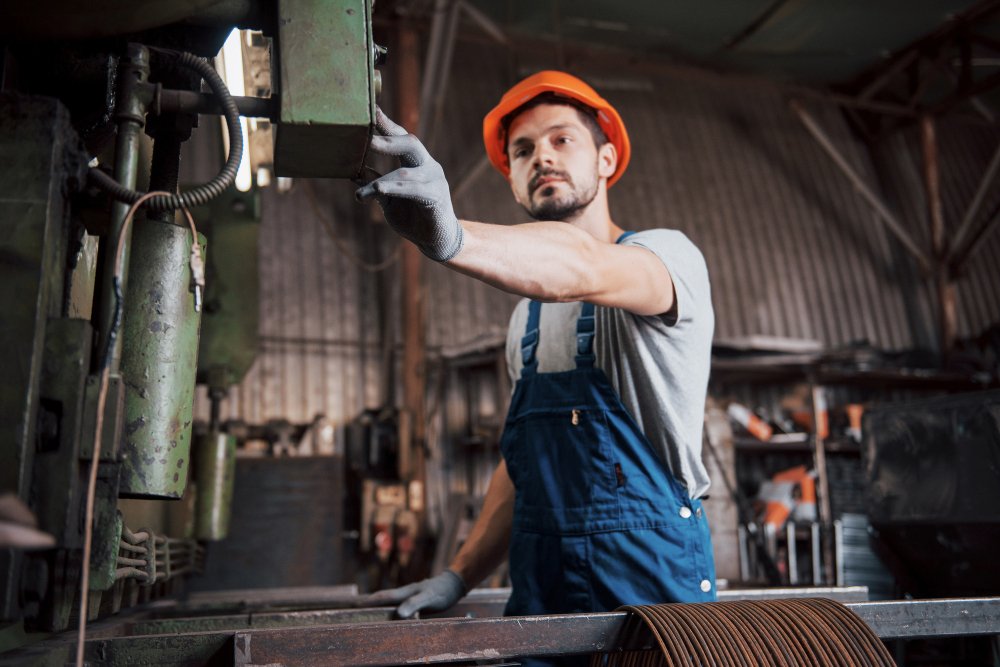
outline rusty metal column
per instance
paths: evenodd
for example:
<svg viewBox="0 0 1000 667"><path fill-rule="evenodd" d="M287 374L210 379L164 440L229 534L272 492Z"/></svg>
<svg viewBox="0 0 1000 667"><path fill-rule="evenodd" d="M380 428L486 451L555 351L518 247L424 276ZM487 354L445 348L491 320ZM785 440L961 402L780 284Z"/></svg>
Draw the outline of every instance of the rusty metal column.
<svg viewBox="0 0 1000 667"><path fill-rule="evenodd" d="M410 483L409 490L410 508L422 516L426 505L426 494L424 448L426 435L425 420L425 377L426 369L425 346L426 337L424 299L425 292L422 271L423 256L414 244L406 242L402 243L402 281L403 361L402 365L404 400L404 407L400 424L400 446L399 469L401 479ZM401 124L412 131L419 126L420 71L418 35L413 26L403 22L398 29L397 106L396 116Z"/></svg>
<svg viewBox="0 0 1000 667"><path fill-rule="evenodd" d="M936 133L933 117L929 115L923 115L920 120L921 140L924 168L924 183L927 196L929 218L931 230L933 272L939 303L939 344L942 360L946 361L954 345L957 334L956 288L949 269L948 252L940 194L940 179Z"/></svg>

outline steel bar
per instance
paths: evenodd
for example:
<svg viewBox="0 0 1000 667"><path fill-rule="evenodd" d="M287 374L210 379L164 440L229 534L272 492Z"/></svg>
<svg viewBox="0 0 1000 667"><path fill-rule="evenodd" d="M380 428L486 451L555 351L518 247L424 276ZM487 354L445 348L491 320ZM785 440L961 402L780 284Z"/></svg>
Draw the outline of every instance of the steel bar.
<svg viewBox="0 0 1000 667"><path fill-rule="evenodd" d="M460 179L456 184L452 191L453 200L459 199L475 182L483 173L487 172L490 165L489 158L484 154L476 159L475 164L469 169L464 171Z"/></svg>
<svg viewBox="0 0 1000 667"><path fill-rule="evenodd" d="M156 602L150 606L155 613L171 613L175 610L185 614L194 612L201 613L216 611L221 613L227 610L270 609L279 607L302 606L303 604L322 605L329 609L349 607L358 595L357 585L348 585L301 587L278 587L274 588L212 591L191 593L181 602L166 600Z"/></svg>
<svg viewBox="0 0 1000 667"><path fill-rule="evenodd" d="M835 573L834 584L839 586L844 584L845 577L844 560L843 555L844 551L843 546L844 539L843 534L843 522L839 520L834 523L834 546L836 571Z"/></svg>
<svg viewBox="0 0 1000 667"><path fill-rule="evenodd" d="M911 50L902 55L890 66L863 89L856 97L860 100L865 101L870 99L886 84L895 76L911 65L919 56L919 51L915 50Z"/></svg>
<svg viewBox="0 0 1000 667"><path fill-rule="evenodd" d="M993 111L980 97L974 96L970 96L968 100L970 104L990 125L996 121L996 115ZM963 85L960 75L956 73L949 65L942 63L939 66L941 72L957 87ZM967 61L963 56L963 73L967 69L964 65Z"/></svg>
<svg viewBox="0 0 1000 667"><path fill-rule="evenodd" d="M476 7L464 0L458 0L459 5L469 18L498 43L505 45L509 45L509 40L498 24Z"/></svg>
<svg viewBox="0 0 1000 667"><path fill-rule="evenodd" d="M434 81L441 69L440 62L443 56L449 0L435 0L429 40L423 68L418 100L418 110L424 114L414 113L420 121L409 130L421 137L425 135L429 108L435 88Z"/></svg>
<svg viewBox="0 0 1000 667"><path fill-rule="evenodd" d="M892 116L897 116L908 119L914 118L917 114L914 110L902 104L878 100L861 99L851 95L818 90L796 85L789 85L784 89L797 98L813 99L824 102L831 102L841 107L854 110L867 111Z"/></svg>
<svg viewBox="0 0 1000 667"><path fill-rule="evenodd" d="M999 145L993 156L965 213L957 231L953 234L948 256L949 262L961 254L963 243L979 214L989 188L993 184L1000 169L1000 147Z"/></svg>
<svg viewBox="0 0 1000 667"><path fill-rule="evenodd" d="M833 144L811 115L797 101L792 100L791 107L805 127L873 209L896 237L910 252L924 271L930 271L931 263L905 230L902 224L865 182Z"/></svg>
<svg viewBox="0 0 1000 667"><path fill-rule="evenodd" d="M901 104L877 100L863 100L846 95L836 94L821 94L820 97L830 100L840 106L851 109L867 111L906 118L912 118L916 116L916 112L912 109Z"/></svg>
<svg viewBox="0 0 1000 667"><path fill-rule="evenodd" d="M817 586L822 582L821 563L821 552L820 525L813 521L810 525L810 538L811 550L810 548L811 561L812 583Z"/></svg>
<svg viewBox="0 0 1000 667"><path fill-rule="evenodd" d="M726 40L721 49L730 50L734 49L759 31L787 4L787 0L774 0L771 4L764 8L764 10L742 29L738 33Z"/></svg>
<svg viewBox="0 0 1000 667"><path fill-rule="evenodd" d="M92 666L143 665L156 665L160 667L191 667L195 665L230 664L233 651L233 632L213 632L209 633L191 633L183 635L161 635L145 637L137 640L127 637L118 637L97 639L88 637L85 646L85 664ZM63 665L72 664L72 643L65 634L53 639L39 642L2 654L2 664L8 667L36 667L40 665Z"/></svg>
<svg viewBox="0 0 1000 667"><path fill-rule="evenodd" d="M430 75L433 80L433 97L428 107L421 98L421 118L425 119L423 125L426 136L421 135L427 145L433 150L436 146L443 115L445 97L452 67L451 67L460 15L460 7L457 0L450 6L440 65L438 70Z"/></svg>
<svg viewBox="0 0 1000 667"><path fill-rule="evenodd" d="M796 539L796 524L792 521L788 521L786 525L786 548L789 585L795 585L798 583L798 559Z"/></svg>
<svg viewBox="0 0 1000 667"><path fill-rule="evenodd" d="M871 602L846 605L857 614L883 639L918 638L985 635L1000 634L1000 598L967 598Z"/></svg>
<svg viewBox="0 0 1000 667"><path fill-rule="evenodd" d="M304 626L328 617L345 621L352 614L374 613L380 619L387 609L332 613L327 612L272 614L256 619L247 613L244 617L252 626L241 631L216 627L221 619L203 618L203 631L188 631L197 626L198 619L177 619L173 628L168 620L140 619L130 628L130 621L103 622L94 627L86 646L87 659L101 665L156 664L164 667L234 661L236 665L287 664L334 665L387 665L439 663L532 655L570 655L636 647L619 637L627 614L615 613L476 619L447 619L337 624L267 630L253 627L259 619L262 625L299 621ZM1000 598L846 603L881 639L962 636L1000 634ZM73 633L67 633L3 655L6 665L57 664L72 644ZM163 630L162 634L137 636L130 634L144 623L151 629ZM764 592L788 599L787 592L806 589L770 589Z"/></svg>
<svg viewBox="0 0 1000 667"><path fill-rule="evenodd" d="M252 613L255 617L300 613L328 614L331 618L349 617L354 614L376 613L373 609L360 606L361 597L354 586L327 586L192 593L185 601L163 600L152 603L144 617L128 622L165 621L197 616L216 619L242 617ZM843 603L862 602L869 600L866 586L832 587L783 587L721 590L718 594L719 600L761 600L800 597L823 597ZM448 611L433 617L462 617L469 618L502 616L511 588L479 588L473 590ZM391 607L376 610L386 621L391 617Z"/></svg>
<svg viewBox="0 0 1000 667"><path fill-rule="evenodd" d="M963 101L970 98L989 91L1000 85L1000 72L996 72L988 75L971 85L968 89L960 91L940 104L930 110L930 113L935 116L941 116L946 114L954 107Z"/></svg>
<svg viewBox="0 0 1000 667"><path fill-rule="evenodd" d="M1000 221L1000 206L991 216L988 222L981 227L973 236L967 245L967 248L961 251L955 259L953 266L956 269L966 263L978 250L989 236L990 233L997 228Z"/></svg>
<svg viewBox="0 0 1000 667"><path fill-rule="evenodd" d="M235 665L242 666L271 664L350 665L398 665L416 663L426 664L533 656L577 655L624 648L640 648L623 644L618 637L627 616L624 612L485 619L447 619L394 622L389 632L383 623L309 628L243 631L235 634ZM1000 598L982 598L856 603L847 605L882 639L985 635L1000 634ZM131 640L156 642L163 637L131 638Z"/></svg>
<svg viewBox="0 0 1000 667"><path fill-rule="evenodd" d="M145 619L125 622L123 627L115 629L113 636L136 636L216 631L237 631L253 629L322 626L342 624L372 623L392 621L394 611L391 607L373 608L297 611L261 613L248 613L214 616L197 616L174 618ZM90 633L95 639L101 636Z"/></svg>
<svg viewBox="0 0 1000 667"><path fill-rule="evenodd" d="M159 89L155 98L151 109L157 113L194 113L201 114L222 115L223 111L217 97L214 95L181 90L165 89ZM241 116L247 117L266 118L276 122L277 116L277 99L240 96L233 96L234 101Z"/></svg>
<svg viewBox="0 0 1000 667"><path fill-rule="evenodd" d="M247 631L235 635L235 665L240 667L263 664L306 664L318 666L395 665L418 663L441 663L517 657L522 655L545 656L574 655L593 653L613 648L626 617L625 612L612 613L478 619L446 619L419 621L400 621L392 624L392 632L387 632L383 623L308 629Z"/></svg>

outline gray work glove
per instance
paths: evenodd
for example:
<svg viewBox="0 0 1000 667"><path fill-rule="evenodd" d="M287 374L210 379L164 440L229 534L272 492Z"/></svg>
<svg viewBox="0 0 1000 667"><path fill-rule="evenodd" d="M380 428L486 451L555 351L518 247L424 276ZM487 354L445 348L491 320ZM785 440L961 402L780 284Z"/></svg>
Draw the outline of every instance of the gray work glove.
<svg viewBox="0 0 1000 667"><path fill-rule="evenodd" d="M400 603L396 611L399 618L409 618L419 611L444 611L455 605L467 592L464 582L456 573L450 570L446 570L436 576L414 583L397 588L379 591L367 597L365 601L365 605L380 606Z"/></svg>
<svg viewBox="0 0 1000 667"><path fill-rule="evenodd" d="M370 146L374 151L399 158L401 167L359 188L355 194L359 200L374 197L383 210L387 222L399 234L412 242L428 257L437 261L446 261L458 254L463 245L463 230L454 212L449 187L442 168L430 155L418 139L396 124L377 108L376 113L376 128L380 134L373 136Z"/></svg>

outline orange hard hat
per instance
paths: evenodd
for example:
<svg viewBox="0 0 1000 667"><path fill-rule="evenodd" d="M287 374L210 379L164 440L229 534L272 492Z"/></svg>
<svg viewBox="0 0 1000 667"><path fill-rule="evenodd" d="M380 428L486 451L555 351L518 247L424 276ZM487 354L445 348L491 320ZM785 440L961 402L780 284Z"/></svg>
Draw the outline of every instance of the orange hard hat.
<svg viewBox="0 0 1000 667"><path fill-rule="evenodd" d="M617 168L608 180L609 187L619 179L627 167L630 157L630 143L624 123L617 111L592 88L580 79L567 73L549 70L539 72L526 78L507 91L496 106L483 119L483 136L487 154L494 167L506 177L510 175L510 167L506 151L506 138L502 120L509 114L539 95L548 92L574 100L593 109L596 113L598 123L611 143L615 146L618 154Z"/></svg>

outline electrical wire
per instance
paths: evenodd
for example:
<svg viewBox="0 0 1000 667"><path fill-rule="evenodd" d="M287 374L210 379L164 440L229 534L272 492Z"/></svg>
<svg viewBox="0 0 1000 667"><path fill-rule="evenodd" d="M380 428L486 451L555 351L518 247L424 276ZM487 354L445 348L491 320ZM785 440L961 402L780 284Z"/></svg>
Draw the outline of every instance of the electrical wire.
<svg viewBox="0 0 1000 667"><path fill-rule="evenodd" d="M157 192L148 205L149 209L155 211L182 209L205 204L218 196L234 183L242 157L244 148L238 108L223 80L212 66L204 59L188 53L153 47L146 47L173 60L177 64L195 71L200 74L218 98L226 123L230 147L226 162L220 172L207 183L182 193ZM132 204L145 197L144 193L124 187L112 177L96 167L91 167L88 173L89 180L117 200Z"/></svg>
<svg viewBox="0 0 1000 667"><path fill-rule="evenodd" d="M167 191L152 191L141 195L132 203L125 216L116 243L113 283L115 295L115 307L113 319L99 367L100 380L98 394L92 457L89 470L85 510L85 523L82 565L78 632L76 656L76 667L83 667L84 644L87 618L89 613L89 582L97 472L101 450L106 403L110 374L110 368L116 340L121 324L124 300L121 283L122 259L126 234L138 209L144 204L156 197L171 196ZM192 232L192 272L195 273L194 255L201 256L195 224L189 211L185 206L183 210ZM139 536L149 536L145 533L133 534L123 527L123 534L129 542L141 541ZM204 276L195 276L196 284L204 285Z"/></svg>

